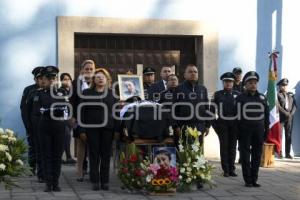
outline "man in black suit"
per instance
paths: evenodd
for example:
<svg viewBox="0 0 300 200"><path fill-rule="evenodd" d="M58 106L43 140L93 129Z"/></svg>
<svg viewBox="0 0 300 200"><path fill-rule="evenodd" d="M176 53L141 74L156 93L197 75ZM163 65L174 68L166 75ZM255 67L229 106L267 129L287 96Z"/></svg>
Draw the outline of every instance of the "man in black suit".
<svg viewBox="0 0 300 200"><path fill-rule="evenodd" d="M160 75L162 80L159 81L152 85L149 89L149 99L158 102L160 99L160 93L165 90L167 89L167 83L168 77L172 72L172 70L170 66L166 66L166 65L161 68L161 70Z"/></svg>
<svg viewBox="0 0 300 200"><path fill-rule="evenodd" d="M278 99L278 105L280 117L280 121L282 129L284 128L285 132L285 157L291 159L293 158L290 154L291 145L292 141L292 131L293 119L296 109L296 104L294 96L292 93L287 91L288 82L289 82L287 78L282 78L277 84L279 87L279 91L277 95ZM280 153L279 157L282 157L282 153Z"/></svg>

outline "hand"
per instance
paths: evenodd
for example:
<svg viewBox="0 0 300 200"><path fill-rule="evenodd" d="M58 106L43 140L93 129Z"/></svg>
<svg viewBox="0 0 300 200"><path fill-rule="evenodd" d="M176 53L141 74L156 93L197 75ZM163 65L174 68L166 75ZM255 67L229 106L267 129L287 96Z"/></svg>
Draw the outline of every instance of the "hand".
<svg viewBox="0 0 300 200"><path fill-rule="evenodd" d="M115 132L114 135L115 140L120 140L120 133L119 132Z"/></svg>
<svg viewBox="0 0 300 200"><path fill-rule="evenodd" d="M80 133L80 139L84 142L88 141L87 140L87 137L85 133Z"/></svg>
<svg viewBox="0 0 300 200"><path fill-rule="evenodd" d="M69 120L70 122L69 121L70 125L73 129L76 128L76 119L73 117Z"/></svg>
<svg viewBox="0 0 300 200"><path fill-rule="evenodd" d="M204 133L206 134L203 136L207 136L209 133L209 128L206 128Z"/></svg>
<svg viewBox="0 0 300 200"><path fill-rule="evenodd" d="M180 127L178 127L174 129L174 131L175 135L179 137L180 135L181 130Z"/></svg>

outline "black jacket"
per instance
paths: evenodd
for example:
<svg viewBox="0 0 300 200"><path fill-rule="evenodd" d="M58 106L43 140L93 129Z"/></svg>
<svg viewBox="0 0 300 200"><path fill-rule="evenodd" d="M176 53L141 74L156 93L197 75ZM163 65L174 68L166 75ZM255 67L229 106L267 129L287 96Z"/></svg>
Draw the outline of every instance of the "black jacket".
<svg viewBox="0 0 300 200"><path fill-rule="evenodd" d="M198 127L198 130L210 127L210 123L211 119L208 118L211 117L209 114L209 106L208 95L206 87L202 85L192 85L189 81L184 81L183 83L176 87L175 91L174 91L173 106L175 106L175 111L176 117L185 118L187 119L174 119L178 127L182 127L183 125L194 126ZM195 111L191 118L186 117L191 115L191 108L186 105L174 105L177 103L189 103L192 105L192 109ZM196 112L199 114L197 118Z"/></svg>
<svg viewBox="0 0 300 200"><path fill-rule="evenodd" d="M296 102L293 94L291 93L286 93L278 92L277 96L278 100L278 106L280 117L280 122L285 122L292 119L292 118L296 111L297 105L296 107ZM288 105L287 109L285 106L287 100L288 101Z"/></svg>
<svg viewBox="0 0 300 200"><path fill-rule="evenodd" d="M154 84L148 88L149 100L154 100L152 101L158 102L160 99L160 93L165 90L165 87L162 79L161 81L159 81Z"/></svg>
<svg viewBox="0 0 300 200"><path fill-rule="evenodd" d="M113 106L117 103L117 99L114 97L111 89L108 89L106 95L102 91L101 93L96 91L95 89L90 88L83 91L83 95L92 97L94 99L86 98L81 98L80 103L81 104L90 103L94 104L101 103L98 105L86 105L82 107L81 108L81 115L78 117L82 118L76 120L80 121L86 125L97 125L100 127L93 127L96 128L101 128L112 129L116 130L118 126L117 121L113 116ZM88 127L83 125L79 127L81 133L85 132L85 129L90 127ZM117 113L114 114L117 116ZM102 106L99 105L102 104Z"/></svg>

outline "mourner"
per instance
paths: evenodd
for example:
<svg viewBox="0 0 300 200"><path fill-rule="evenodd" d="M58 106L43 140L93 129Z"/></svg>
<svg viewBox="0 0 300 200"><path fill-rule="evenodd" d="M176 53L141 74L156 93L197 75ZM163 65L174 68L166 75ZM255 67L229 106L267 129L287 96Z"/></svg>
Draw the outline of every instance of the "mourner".
<svg viewBox="0 0 300 200"><path fill-rule="evenodd" d="M175 111L175 116L173 116L175 125L174 124L175 132L175 144L178 145L178 137L181 129L184 133L184 128L188 126L194 128L201 132L200 137L200 143L203 144L203 138L209 133L210 123L211 118L208 116L209 111L209 107L208 96L206 87L198 83L198 70L196 66L191 64L186 67L184 74L185 81L181 84L176 87L174 94L173 104ZM202 188L202 184L198 183L198 188Z"/></svg>
<svg viewBox="0 0 300 200"><path fill-rule="evenodd" d="M155 71L154 69L150 67L146 67L143 71L143 81L144 91L145 99L149 99L148 94L149 96L148 92L148 89L154 84L155 80Z"/></svg>
<svg viewBox="0 0 300 200"><path fill-rule="evenodd" d="M75 139L76 146L77 164L77 177L78 175L77 181L82 182L83 182L84 178L85 172L87 169L87 163L86 159L87 155L87 144L86 137L80 137L80 132L79 134L80 127L78 126L77 119L77 111L80 101L80 95L82 95L82 91L89 88L90 87L95 70L95 64L93 60L86 60L82 63L81 68L82 74L76 79L72 82L73 93L71 98L71 102L73 107L73 116L72 121L73 131L73 135Z"/></svg>
<svg viewBox="0 0 300 200"><path fill-rule="evenodd" d="M269 128L269 109L266 98L263 94L259 93L257 89L257 85L259 80L259 76L255 71L251 71L246 73L243 79L243 83L245 86L245 92L239 95L236 100L237 109L240 110L238 120L239 124L239 135L238 135L240 147L242 168L243 177L245 182L245 187L260 187L260 184L257 183L258 175L262 152L263 143L267 136Z"/></svg>
<svg viewBox="0 0 300 200"><path fill-rule="evenodd" d="M46 185L45 192L55 191L56 192L61 191L61 188L59 186L59 179L61 171L61 160L63 152L64 147L65 129L65 120L68 119L68 108L64 96L66 91L60 88L57 89L57 80L58 68L53 66L47 66L41 71L44 83L44 89L39 91L35 100L39 106L41 114L41 117L38 130L41 135L41 146L44 158L45 164L45 177Z"/></svg>
<svg viewBox="0 0 300 200"><path fill-rule="evenodd" d="M278 105L280 117L280 121L282 129L283 130L284 128L285 136L285 157L291 159L293 158L290 153L291 153L292 135L293 121L294 115L296 111L296 102L293 93L287 91L288 83L288 79L284 78L277 83L279 87L279 91L277 96L278 98ZM280 157L282 157L282 153L280 153Z"/></svg>
<svg viewBox="0 0 300 200"><path fill-rule="evenodd" d="M235 78L234 84L233 86L233 90L234 90L238 91L242 93L244 90L244 88L242 80L242 69L238 67L237 67L233 69L232 73L234 74Z"/></svg>
<svg viewBox="0 0 300 200"><path fill-rule="evenodd" d="M236 116L235 101L236 97L240 94L238 91L233 90L234 78L234 74L230 72L226 72L219 78L223 83L223 90L219 90L213 94L211 108L212 112L217 114L217 118L211 123L216 132L219 138L220 146L221 165L224 173L223 174L224 177L237 176L235 170L235 166L236 150L238 129L237 125Z"/></svg>
<svg viewBox="0 0 300 200"><path fill-rule="evenodd" d="M105 190L109 190L109 177L110 161L114 131L116 124L113 118L113 105L117 102L113 95L112 91L109 86L110 75L105 69L101 68L96 70L95 74L92 80L92 84L90 88L83 91L83 97L81 100L81 103L93 103L93 105L83 105L81 111L81 129L80 133L81 137L87 137L89 150L90 176L90 180L92 183L92 189L97 190L101 189ZM85 98L84 96L93 96L93 98ZM101 102L102 106L98 105ZM99 164L100 166L100 173L99 170Z"/></svg>
<svg viewBox="0 0 300 200"><path fill-rule="evenodd" d="M173 94L174 96L175 89L178 85L178 78L175 74L171 74L168 76L167 83L167 89L161 92L159 101L157 102L162 103L164 103L169 102L167 103L172 103L173 99Z"/></svg>
<svg viewBox="0 0 300 200"><path fill-rule="evenodd" d="M25 127L28 145L29 146L28 153L28 162L32 172L34 175L36 172L36 161L37 163L36 156L36 143L33 131L33 128L30 122L28 110L26 104L26 100L28 99L28 95L33 91L37 89L38 89L41 84L42 79L41 81L40 70L44 67L38 66L40 67L37 67L32 70L32 75L33 73L35 83L24 88L20 105L21 113L22 120Z"/></svg>
<svg viewBox="0 0 300 200"><path fill-rule="evenodd" d="M66 156L66 160L64 161L65 160L61 161L66 164L73 164L77 162L72 158L71 153L70 147L71 141L71 136L72 128L71 120L69 120L67 124L66 122L65 135L65 140L64 151ZM72 90L72 78L70 74L66 73L62 73L60 76L61 86L66 92L66 98L69 102L69 100L71 93L71 92L75 92Z"/></svg>
<svg viewBox="0 0 300 200"><path fill-rule="evenodd" d="M34 90L30 91L26 100L26 104L25 104L27 112L27 116L29 123L28 123L31 128L32 132L32 137L34 141L35 152L36 166L36 173L38 180L38 182L43 183L45 175L44 174L44 161L41 148L41 136L39 132L38 133L38 129L40 118L40 110L39 105L34 102L38 97L37 95L39 91L43 89L43 83L41 75L43 75L41 73L43 69L43 67L42 67L37 71L36 78L38 78L39 79L38 84L38 88Z"/></svg>
<svg viewBox="0 0 300 200"><path fill-rule="evenodd" d="M161 92L167 89L167 81L168 77L172 72L172 70L170 66L163 66L161 69L160 75L162 80L159 81L152 85L149 89L149 98L150 100L159 101L160 95Z"/></svg>

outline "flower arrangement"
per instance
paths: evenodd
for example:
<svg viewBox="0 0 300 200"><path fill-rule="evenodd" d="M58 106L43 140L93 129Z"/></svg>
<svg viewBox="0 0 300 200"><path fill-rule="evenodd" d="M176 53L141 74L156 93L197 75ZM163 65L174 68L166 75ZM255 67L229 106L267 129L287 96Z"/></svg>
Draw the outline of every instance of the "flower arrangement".
<svg viewBox="0 0 300 200"><path fill-rule="evenodd" d="M30 170L28 166L24 164L24 163L26 159L25 154L27 151L27 147L24 141L24 140L18 138L12 130L8 129L4 130L0 127L0 183L3 183L6 189L10 189L13 187L18 187L18 185L13 181L12 177L17 177L25 175L30 174Z"/></svg>
<svg viewBox="0 0 300 200"><path fill-rule="evenodd" d="M130 144L127 146L127 150L128 154L127 153L126 157L124 152L121 153L120 158L120 163L118 173L118 175L122 183L124 188L126 188L130 190L139 190L144 189L145 183L145 172L142 167L141 164L143 162L143 158L141 153L134 144Z"/></svg>
<svg viewBox="0 0 300 200"><path fill-rule="evenodd" d="M179 181L180 179L179 187L181 190L185 190L189 188L193 184L201 183L204 184L208 184L211 188L213 184L212 182L212 178L211 174L213 169L213 165L209 164L207 160L204 157L202 147L199 141L199 137L201 133L195 128L194 129L187 127L184 134L181 133L179 141L179 149L178 154L179 162L178 160L179 174Z"/></svg>
<svg viewBox="0 0 300 200"><path fill-rule="evenodd" d="M127 147L127 158L124 152L121 153L120 158L120 163L118 171L118 175L122 183L124 188L131 190L140 191L150 193L154 193L175 192L179 181L178 177L179 175L177 168L172 166L166 167L162 165L156 164L152 164L149 158L142 159L144 158L138 149L134 144L129 144Z"/></svg>
<svg viewBox="0 0 300 200"><path fill-rule="evenodd" d="M179 181L178 177L179 175L176 167L171 166L166 168L162 165L156 164L152 164L147 160L146 159L142 165L143 168L146 173L146 183L145 187L148 192L158 193L175 192Z"/></svg>

